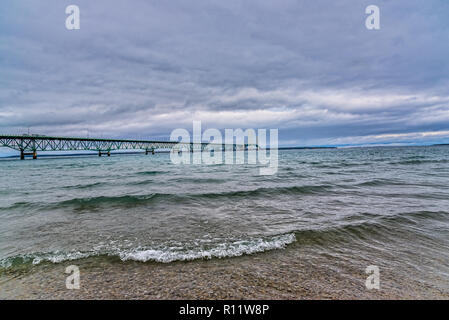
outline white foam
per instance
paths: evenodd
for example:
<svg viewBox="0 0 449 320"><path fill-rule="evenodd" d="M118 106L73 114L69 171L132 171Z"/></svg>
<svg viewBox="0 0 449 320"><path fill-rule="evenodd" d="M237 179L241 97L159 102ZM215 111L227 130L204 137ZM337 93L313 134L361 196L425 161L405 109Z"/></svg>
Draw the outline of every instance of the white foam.
<svg viewBox="0 0 449 320"><path fill-rule="evenodd" d="M210 248L200 248L189 250L180 250L175 248L157 249L140 249L130 252L123 252L119 255L122 261L131 260L140 261L144 262L149 261L153 261L167 263L175 261L184 261L200 259L220 258L241 256L245 254L252 254L277 249L283 249L287 245L292 243L297 240L294 234L286 234L284 235L276 236L269 238L260 238L242 241L238 241L227 243L222 243Z"/></svg>
<svg viewBox="0 0 449 320"><path fill-rule="evenodd" d="M78 260L76 259L86 258L90 256L96 255L96 253L90 252L82 252L77 251L73 252L58 252L39 255L35 256L32 262L35 265L40 263L44 261L46 261L54 263L59 263L65 261Z"/></svg>
<svg viewBox="0 0 449 320"><path fill-rule="evenodd" d="M44 262L48 262L57 263L101 255L118 256L123 261L131 260L144 262L151 261L166 263L177 261L186 261L200 259L207 259L233 257L262 252L277 249L284 249L287 245L296 241L296 236L292 233L282 235L244 240L224 242L209 246L200 245L196 246L191 249L185 249L179 246L162 246L155 248L122 249L112 248L107 249L103 246L94 250L85 252L78 251L66 252L59 251L46 253L27 254L0 260L0 267L7 268L11 267L14 259L20 258L24 262L30 262L35 265Z"/></svg>

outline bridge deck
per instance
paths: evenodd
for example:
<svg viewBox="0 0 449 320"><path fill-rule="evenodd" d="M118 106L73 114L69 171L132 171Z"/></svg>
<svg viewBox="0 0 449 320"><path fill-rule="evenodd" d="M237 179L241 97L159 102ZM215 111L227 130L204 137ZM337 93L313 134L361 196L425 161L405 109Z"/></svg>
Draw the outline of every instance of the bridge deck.
<svg viewBox="0 0 449 320"><path fill-rule="evenodd" d="M123 150L138 149L154 152L155 149L170 149L176 146L183 150L192 150L199 144L202 151L207 146L219 147L221 144L222 150L236 150L247 149L248 145L225 144L209 143L202 142L197 144L192 142L163 141L151 140L108 139L98 138L57 137L37 135L0 135L0 147L7 147L21 152L21 159L27 154L32 154L35 159L37 151L70 151L77 150L96 151L100 154L107 152L109 156L111 150Z"/></svg>

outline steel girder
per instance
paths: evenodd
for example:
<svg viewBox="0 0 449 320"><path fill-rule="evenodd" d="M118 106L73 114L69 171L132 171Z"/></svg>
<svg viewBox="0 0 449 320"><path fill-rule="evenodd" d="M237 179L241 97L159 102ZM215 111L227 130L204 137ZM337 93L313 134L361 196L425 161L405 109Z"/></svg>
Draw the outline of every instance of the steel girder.
<svg viewBox="0 0 449 320"><path fill-rule="evenodd" d="M171 141L151 141L141 140L105 139L83 138L61 137L38 136L32 135L0 135L0 147L6 147L20 151L67 151L76 150L99 151L105 151L133 149L149 150L162 149L170 149L174 147L180 151L189 151L210 148L226 150L244 150L248 149L248 145L238 145L206 143L196 144Z"/></svg>

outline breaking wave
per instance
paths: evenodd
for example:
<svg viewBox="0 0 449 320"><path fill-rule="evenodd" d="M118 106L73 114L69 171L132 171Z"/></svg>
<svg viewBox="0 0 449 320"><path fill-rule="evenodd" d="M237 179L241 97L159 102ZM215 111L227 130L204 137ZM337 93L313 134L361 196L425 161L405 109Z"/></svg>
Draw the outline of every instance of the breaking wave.
<svg viewBox="0 0 449 320"><path fill-rule="evenodd" d="M296 241L296 237L294 233L266 237L254 238L245 240L227 241L209 246L205 245L200 245L194 248L188 249L181 247L170 246L142 247L131 249L106 248L84 252L80 251L64 252L35 253L16 256L0 260L0 268L8 268L25 264L32 265L36 265L44 262L57 263L97 256L103 256L117 257L124 261L135 261L144 262L151 261L163 263L168 263L178 261L188 261L202 259L227 258L253 254L278 249L283 249L288 245Z"/></svg>
<svg viewBox="0 0 449 320"><path fill-rule="evenodd" d="M140 261L144 262L149 261L154 261L166 263L177 261L186 261L200 259L225 258L253 254L271 250L284 248L289 244L293 243L296 239L295 235L294 233L276 236L266 239L262 238L247 240L237 241L229 243L222 243L208 249L196 250L194 249L185 251L174 248L168 248L163 250L151 249L141 249L131 252L120 253L120 257L122 261L131 260Z"/></svg>

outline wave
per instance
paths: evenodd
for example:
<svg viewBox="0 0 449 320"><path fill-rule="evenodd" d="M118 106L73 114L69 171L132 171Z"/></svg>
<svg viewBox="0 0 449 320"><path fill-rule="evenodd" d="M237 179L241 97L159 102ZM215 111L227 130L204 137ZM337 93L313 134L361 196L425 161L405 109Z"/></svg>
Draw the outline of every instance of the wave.
<svg viewBox="0 0 449 320"><path fill-rule="evenodd" d="M150 179L148 180L142 180L133 182L129 182L125 184L127 185L142 186L147 185L154 184L155 181Z"/></svg>
<svg viewBox="0 0 449 320"><path fill-rule="evenodd" d="M343 162L328 164L323 162L319 162L319 163L312 165L316 168L331 169L336 169L345 168L363 166L371 164L369 163L351 163Z"/></svg>
<svg viewBox="0 0 449 320"><path fill-rule="evenodd" d="M6 269L17 266L26 265L36 265L45 262L58 263L91 257L100 256L118 257L122 261L133 261L146 262L150 261L162 263L168 263L178 261L207 260L215 258L228 258L254 254L279 249L283 249L297 240L294 233L285 234L255 238L245 240L227 241L210 246L200 246L190 249L184 249L180 247L165 246L147 247L141 247L134 249L119 249L115 248L109 249L86 251L84 252L80 251L64 252L60 251L44 253L38 253L21 255L10 257L0 260L0 268Z"/></svg>
<svg viewBox="0 0 449 320"><path fill-rule="evenodd" d="M61 262L75 260L99 255L98 253L92 252L82 252L78 251L68 252L54 251L56 252L42 253L24 254L6 258L0 260L0 269L8 269L12 267L16 267L25 265L36 265L45 262L59 263Z"/></svg>
<svg viewBox="0 0 449 320"><path fill-rule="evenodd" d="M388 186L386 185L395 186L403 186L424 187L433 187L435 188L444 189L448 187L445 185L432 183L428 183L420 182L418 183L401 181L400 180L386 179L375 179L371 180L356 184L355 186Z"/></svg>
<svg viewBox="0 0 449 320"><path fill-rule="evenodd" d="M411 160L405 160L393 162L388 163L390 164L409 165L431 164L444 164L449 163L449 160L445 159L438 159L430 160L432 159L424 160L420 160L415 159Z"/></svg>
<svg viewBox="0 0 449 320"><path fill-rule="evenodd" d="M329 185L305 185L303 186L298 186L276 187L273 188L269 187L264 188L264 187L251 190L234 191L217 193L204 193L199 196L207 198L219 198L224 197L229 198L240 197L249 198L247 197L264 196L289 195L302 195L323 194L327 194L333 187Z"/></svg>
<svg viewBox="0 0 449 320"><path fill-rule="evenodd" d="M21 201L19 202L13 203L13 204L7 207L0 207L0 211L4 210L4 211L16 209L23 209L30 208L34 207L34 203L30 202L27 202Z"/></svg>
<svg viewBox="0 0 449 320"><path fill-rule="evenodd" d="M349 217L345 220L328 227L290 231L284 234L235 240L223 240L217 243L203 242L201 240L181 245L172 243L160 245L118 248L114 245L98 247L90 251L53 252L26 254L10 257L0 260L0 270L26 265L36 265L44 262L53 263L103 256L117 258L123 261L129 261L169 263L177 261L205 260L217 258L228 258L254 254L279 249L283 249L296 242L298 246L307 245L326 246L351 241L369 241L394 239L401 235L411 239L426 238L434 242L433 235L416 227L424 225L430 221L446 221L449 212L443 211L428 211L424 210L386 216L367 213L361 216Z"/></svg>
<svg viewBox="0 0 449 320"><path fill-rule="evenodd" d="M114 207L133 207L148 204L153 202L159 199L167 199L171 197L175 197L175 195L167 194L154 193L147 195L135 195L113 196L102 196L86 198L77 198L63 201L50 205L51 207L56 208L72 208L77 211L88 210L93 210L99 208L103 206Z"/></svg>
<svg viewBox="0 0 449 320"><path fill-rule="evenodd" d="M114 207L134 207L148 205L158 202L170 201L187 202L197 200L225 199L228 200L243 198L247 199L263 197L271 197L285 195L307 195L328 194L333 187L329 185L305 185L303 186L296 186L259 188L251 190L246 190L222 192L173 194L169 193L155 193L144 195L101 196L96 197L76 198L53 203L48 203L44 204L38 203L18 202L8 207L0 208L0 210L6 210L31 207L45 209L72 208L77 211L90 210L94 210L103 206Z"/></svg>
<svg viewBox="0 0 449 320"><path fill-rule="evenodd" d="M346 243L351 239L357 241L362 240L371 241L377 237L385 241L388 237L397 238L399 234L405 235L412 233L412 238L416 239L420 237L430 238L432 236L421 229L422 225L427 223L431 220L438 221L442 220L444 221L449 212L443 211L427 211L423 210L399 214L382 216L371 214L364 214L363 217L359 216L347 219L366 219L363 221L348 221L330 227L324 228L297 230L295 234L299 245L306 244L311 244L327 246L338 243ZM413 228L420 225L419 229ZM402 228L403 232L399 232Z"/></svg>
<svg viewBox="0 0 449 320"><path fill-rule="evenodd" d="M171 182L192 183L223 183L227 181L226 179L212 178L198 178L180 177L182 178L176 178L168 180Z"/></svg>
<svg viewBox="0 0 449 320"><path fill-rule="evenodd" d="M136 173L138 175L156 175L168 173L165 171L141 171Z"/></svg>
<svg viewBox="0 0 449 320"><path fill-rule="evenodd" d="M408 185L408 184L403 182L387 179L375 179L371 180L356 184L356 186L376 186L395 185Z"/></svg>
<svg viewBox="0 0 449 320"><path fill-rule="evenodd" d="M99 182L95 182L97 183L86 184L82 184L66 186L63 186L62 189L89 189L105 185L105 183Z"/></svg>
<svg viewBox="0 0 449 320"><path fill-rule="evenodd" d="M131 252L126 252L119 254L122 261L132 260L145 262L148 261L154 261L166 263L177 261L187 261L201 259L224 258L240 256L263 252L276 249L281 249L296 241L296 236L292 233L268 238L260 238L249 240L236 241L229 243L222 243L208 249L192 250L183 251L176 248L161 249L141 249Z"/></svg>

